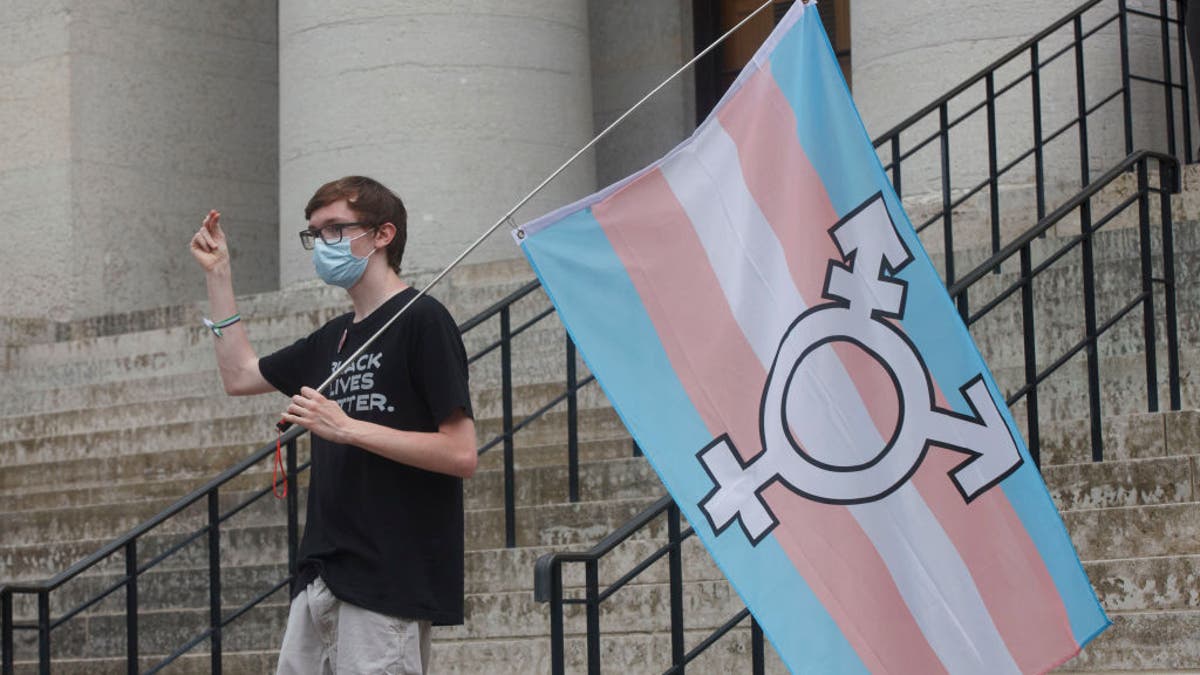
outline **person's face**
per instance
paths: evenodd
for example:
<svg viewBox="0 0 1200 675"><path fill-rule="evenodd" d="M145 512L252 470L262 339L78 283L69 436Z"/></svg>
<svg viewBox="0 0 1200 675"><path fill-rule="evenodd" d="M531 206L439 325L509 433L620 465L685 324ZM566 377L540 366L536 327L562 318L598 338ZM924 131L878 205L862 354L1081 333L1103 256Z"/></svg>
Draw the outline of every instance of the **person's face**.
<svg viewBox="0 0 1200 675"><path fill-rule="evenodd" d="M374 248L374 238L371 234L374 223L363 223L351 208L346 200L342 199L313 211L309 220L309 231L318 232L324 241L335 244L339 239L339 231L342 239L350 241L351 251L357 257L364 257L371 253Z"/></svg>

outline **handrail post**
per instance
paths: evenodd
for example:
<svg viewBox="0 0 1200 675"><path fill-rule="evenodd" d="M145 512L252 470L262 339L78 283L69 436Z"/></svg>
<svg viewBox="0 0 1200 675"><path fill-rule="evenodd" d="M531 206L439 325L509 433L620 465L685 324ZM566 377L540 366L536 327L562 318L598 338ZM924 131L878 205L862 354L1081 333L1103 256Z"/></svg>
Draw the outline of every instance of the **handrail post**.
<svg viewBox="0 0 1200 675"><path fill-rule="evenodd" d="M1080 243L1082 260L1081 269L1084 306L1084 324L1087 346L1085 350L1090 430L1093 461L1102 461L1102 413L1100 397L1098 340L1094 256L1094 245L1091 212L1091 202L1089 197L1079 205L1079 218L1081 237Z"/></svg>
<svg viewBox="0 0 1200 675"><path fill-rule="evenodd" d="M898 199L902 199L901 166L900 135L898 132L891 140L890 144L892 161L892 182L894 191Z"/></svg>
<svg viewBox="0 0 1200 675"><path fill-rule="evenodd" d="M209 624L212 631L210 639L210 672L215 675L219 675L222 671L221 585L220 562L220 526L219 489L215 488L208 493L208 510L209 598L210 610Z"/></svg>
<svg viewBox="0 0 1200 675"><path fill-rule="evenodd" d="M765 671L765 658L764 637L762 628L752 614L751 617L751 639L752 675L764 675Z"/></svg>
<svg viewBox="0 0 1200 675"><path fill-rule="evenodd" d="M578 435L578 407L576 361L576 348L569 334L566 334L566 368L567 402L568 494L570 503L576 503L580 500L579 487L579 458Z"/></svg>
<svg viewBox="0 0 1200 675"><path fill-rule="evenodd" d="M14 675L15 660L13 652L14 643L13 636L13 600L12 593L6 589L0 593L0 649L3 653L0 668L3 675Z"/></svg>
<svg viewBox="0 0 1200 675"><path fill-rule="evenodd" d="M137 559L137 539L132 539L125 548L126 618L127 658L127 672L131 675L135 675L139 672L138 661L139 657L138 634L138 582Z"/></svg>
<svg viewBox="0 0 1200 675"><path fill-rule="evenodd" d="M601 675L600 658L599 585L598 560L593 558L585 561L586 635L586 644L588 671L589 675Z"/></svg>
<svg viewBox="0 0 1200 675"><path fill-rule="evenodd" d="M514 444L513 398L512 383L510 308L506 306L500 312L502 388L502 419L504 439L503 446L504 500L505 535L506 548L516 547L515 505Z"/></svg>
<svg viewBox="0 0 1200 675"><path fill-rule="evenodd" d="M998 253L1001 246L1001 232L999 206L999 170L996 116L995 85L994 72L989 72L985 79L986 101L986 114L988 134L989 192L989 205L992 234L992 255ZM998 266L995 271L999 274L1000 270Z"/></svg>
<svg viewBox="0 0 1200 675"><path fill-rule="evenodd" d="M1176 137L1172 72L1170 60L1170 34L1167 16L1168 8L1167 0L1160 0L1160 31L1162 47L1162 64L1166 130L1167 134L1168 154L1178 157L1176 146Z"/></svg>
<svg viewBox="0 0 1200 675"><path fill-rule="evenodd" d="M1148 412L1159 412L1157 377L1156 340L1152 272L1152 255L1150 237L1150 219L1148 169L1147 162L1143 160L1137 164L1138 206L1139 230L1143 304L1143 324Z"/></svg>
<svg viewBox="0 0 1200 675"><path fill-rule="evenodd" d="M562 577L562 563L556 559L550 562L550 595L549 602L551 638L551 669L552 675L565 675L565 649L563 588Z"/></svg>
<svg viewBox="0 0 1200 675"><path fill-rule="evenodd" d="M292 438L286 445L286 471L288 490L286 506L287 510L288 569L289 575L294 581L297 577L298 568L299 524L298 520L299 498L299 491L297 471L298 457L298 448L296 438Z"/></svg>
<svg viewBox="0 0 1200 675"><path fill-rule="evenodd" d="M1173 227L1170 195L1178 185L1178 166L1169 166L1159 161L1160 183L1160 216L1162 231L1162 242L1164 297L1167 340L1168 379L1170 403L1170 409L1177 411L1181 409L1181 397L1179 371L1179 357L1173 239Z"/></svg>
<svg viewBox="0 0 1200 675"><path fill-rule="evenodd" d="M1118 0L1118 14L1120 53L1125 142L1125 152L1127 156L1133 153L1132 107L1131 98L1131 75L1129 47L1127 0Z"/></svg>
<svg viewBox="0 0 1200 675"><path fill-rule="evenodd" d="M49 590L41 590L37 593L38 611L38 657L39 663L38 668L40 675L50 675L51 667L50 630L51 632L50 619Z"/></svg>
<svg viewBox="0 0 1200 675"><path fill-rule="evenodd" d="M1027 243L1020 248L1020 272L1024 361L1026 386L1031 385L1026 398L1027 438L1030 455L1035 465L1040 466L1040 436L1038 426L1038 397L1037 386L1033 384L1037 378L1037 366L1034 311L1033 305L1032 260L1030 247Z"/></svg>
<svg viewBox="0 0 1200 675"><path fill-rule="evenodd" d="M683 675L685 651L684 636L682 565L682 546L680 512L678 505L672 500L667 510L668 540L669 550L668 554L670 601L672 665L677 667L676 672Z"/></svg>
<svg viewBox="0 0 1200 675"><path fill-rule="evenodd" d="M1192 125L1190 104L1191 82L1194 74L1189 72L1190 68L1188 60L1187 43L1182 12L1186 0L1175 1L1177 24L1176 38L1178 49L1178 57L1180 61L1180 76L1182 111L1182 127L1184 150L1184 160L1188 163L1192 163L1194 159L1191 132Z"/></svg>
<svg viewBox="0 0 1200 675"><path fill-rule="evenodd" d="M1046 215L1045 174L1042 110L1041 103L1039 43L1035 42L1030 46L1031 72L1031 95L1034 150L1036 207L1037 220L1041 221Z"/></svg>
<svg viewBox="0 0 1200 675"><path fill-rule="evenodd" d="M951 166L949 154L950 150L949 138L948 103L943 103L939 108L939 121L942 205L945 283L948 287L953 284L955 279L954 258L951 186Z"/></svg>
<svg viewBox="0 0 1200 675"><path fill-rule="evenodd" d="M1085 68L1085 62L1083 48L1083 39L1082 20L1080 16L1076 16L1073 21L1074 35L1077 107L1078 115L1078 128L1080 163L1080 189L1086 188L1090 180L1089 149Z"/></svg>

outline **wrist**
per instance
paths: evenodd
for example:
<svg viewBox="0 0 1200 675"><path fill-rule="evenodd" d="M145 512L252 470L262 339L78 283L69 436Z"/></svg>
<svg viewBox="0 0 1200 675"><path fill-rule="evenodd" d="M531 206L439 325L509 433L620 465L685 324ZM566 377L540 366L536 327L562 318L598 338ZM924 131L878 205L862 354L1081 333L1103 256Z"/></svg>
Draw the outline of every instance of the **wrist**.
<svg viewBox="0 0 1200 675"><path fill-rule="evenodd" d="M361 447L363 442L365 430L363 421L352 418L347 418L347 422L340 432L338 442L344 445L349 445Z"/></svg>
<svg viewBox="0 0 1200 675"><path fill-rule="evenodd" d="M231 278L231 267L228 259L223 259L205 270L206 276L215 279L227 279Z"/></svg>

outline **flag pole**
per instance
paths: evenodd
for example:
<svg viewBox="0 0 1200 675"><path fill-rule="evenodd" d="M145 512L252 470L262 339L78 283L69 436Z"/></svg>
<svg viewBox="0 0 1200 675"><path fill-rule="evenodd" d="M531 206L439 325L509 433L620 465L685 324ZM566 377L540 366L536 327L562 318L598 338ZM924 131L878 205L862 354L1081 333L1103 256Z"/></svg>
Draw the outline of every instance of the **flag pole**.
<svg viewBox="0 0 1200 675"><path fill-rule="evenodd" d="M476 249L502 225L511 221L512 216L580 157L594 146L647 101L722 43L735 32L769 6L776 0L767 0L759 6L661 82L584 145L512 207L423 287L380 328L346 359L315 389L322 393L330 384L419 299ZM281 420L276 426L280 432L286 432L291 425ZM283 441L288 441L304 432L294 429Z"/></svg>

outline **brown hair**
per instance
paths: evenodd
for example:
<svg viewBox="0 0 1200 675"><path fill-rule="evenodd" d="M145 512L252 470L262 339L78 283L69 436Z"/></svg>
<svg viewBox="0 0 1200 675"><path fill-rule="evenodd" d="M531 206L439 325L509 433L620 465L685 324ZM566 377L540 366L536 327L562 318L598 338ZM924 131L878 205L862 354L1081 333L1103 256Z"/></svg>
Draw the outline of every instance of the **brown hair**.
<svg viewBox="0 0 1200 675"><path fill-rule="evenodd" d="M407 237L407 214L404 204L397 195L374 179L361 176L347 176L322 185L315 193L305 208L305 219L309 219L314 211L343 199L347 201L350 208L361 221L373 224L376 228L385 223L392 223L396 229L396 235L387 247L388 264L399 274Z"/></svg>

